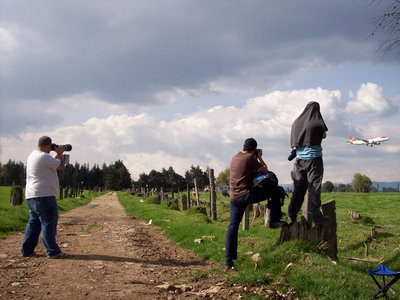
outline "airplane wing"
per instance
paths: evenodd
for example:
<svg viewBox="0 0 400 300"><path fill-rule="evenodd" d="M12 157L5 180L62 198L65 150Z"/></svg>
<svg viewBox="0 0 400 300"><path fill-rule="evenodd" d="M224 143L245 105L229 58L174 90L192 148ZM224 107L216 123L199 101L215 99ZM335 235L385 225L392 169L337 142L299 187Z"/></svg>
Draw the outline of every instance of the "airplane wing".
<svg viewBox="0 0 400 300"><path fill-rule="evenodd" d="M352 136L349 136L350 140L349 138L348 143L356 145L366 145L370 144L370 141L368 139L364 139L356 138Z"/></svg>

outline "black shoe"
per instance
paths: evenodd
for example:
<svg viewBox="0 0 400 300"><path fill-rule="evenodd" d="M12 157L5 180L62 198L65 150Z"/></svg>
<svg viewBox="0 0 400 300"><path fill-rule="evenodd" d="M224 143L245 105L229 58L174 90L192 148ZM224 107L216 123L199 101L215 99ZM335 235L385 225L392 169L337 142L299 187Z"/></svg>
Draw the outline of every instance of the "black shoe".
<svg viewBox="0 0 400 300"><path fill-rule="evenodd" d="M229 265L225 265L225 271L229 271L227 272L232 271L237 271L235 267L233 266L235 265L231 265L227 264Z"/></svg>
<svg viewBox="0 0 400 300"><path fill-rule="evenodd" d="M276 222L270 222L269 224L269 228L272 229L276 229L287 225L288 223L284 221L278 221Z"/></svg>
<svg viewBox="0 0 400 300"><path fill-rule="evenodd" d="M46 256L50 259L63 259L68 257L69 256L65 253L61 252L55 255L54 255L49 256L51 255Z"/></svg>

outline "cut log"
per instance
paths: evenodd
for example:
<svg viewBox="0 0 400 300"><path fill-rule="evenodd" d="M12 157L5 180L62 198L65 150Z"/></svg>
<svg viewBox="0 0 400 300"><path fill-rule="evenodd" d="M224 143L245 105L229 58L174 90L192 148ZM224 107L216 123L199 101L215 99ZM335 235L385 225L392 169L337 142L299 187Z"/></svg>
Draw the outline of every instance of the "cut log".
<svg viewBox="0 0 400 300"><path fill-rule="evenodd" d="M337 249L337 237L336 233L337 225L336 221L335 204L335 200L331 200L322 204L322 214L329 217L329 221L322 226L316 226L312 227L312 223L307 220L305 216L301 216L301 220L297 222L290 226L286 226L282 227L278 241L275 243L278 245L290 240L297 239L307 240L313 243L318 245L322 242L326 242L326 252L333 257L337 257L338 250Z"/></svg>

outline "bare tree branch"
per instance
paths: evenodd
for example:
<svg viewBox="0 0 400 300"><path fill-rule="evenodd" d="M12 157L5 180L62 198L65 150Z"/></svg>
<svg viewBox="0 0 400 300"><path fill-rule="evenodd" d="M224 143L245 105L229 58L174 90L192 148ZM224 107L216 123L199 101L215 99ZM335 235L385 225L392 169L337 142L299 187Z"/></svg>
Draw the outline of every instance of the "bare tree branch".
<svg viewBox="0 0 400 300"><path fill-rule="evenodd" d="M400 25L399 27L400 19L400 0L391 0L392 2L387 8L387 12L380 16L374 18L374 28L371 36L375 36L378 31L382 32L385 36L385 39L379 42L379 50L385 54L398 49L400 55ZM379 4L384 1L380 0ZM378 0L373 0L371 1L375 2Z"/></svg>

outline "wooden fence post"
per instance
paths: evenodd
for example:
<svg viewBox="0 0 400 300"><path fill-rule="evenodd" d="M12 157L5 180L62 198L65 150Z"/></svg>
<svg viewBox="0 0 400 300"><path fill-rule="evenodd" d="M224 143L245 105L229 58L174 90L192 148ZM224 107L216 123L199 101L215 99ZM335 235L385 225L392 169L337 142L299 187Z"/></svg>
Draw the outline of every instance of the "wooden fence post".
<svg viewBox="0 0 400 300"><path fill-rule="evenodd" d="M13 206L21 205L23 201L23 188L19 186L13 186L11 190L10 201L10 205Z"/></svg>
<svg viewBox="0 0 400 300"><path fill-rule="evenodd" d="M243 226L243 230L248 230L249 228L249 224L250 220L249 222L250 209L250 205L249 204L246 208L242 221L243 225L241 226Z"/></svg>
<svg viewBox="0 0 400 300"><path fill-rule="evenodd" d="M160 193L160 200L161 202L165 201L163 188L161 186Z"/></svg>
<svg viewBox="0 0 400 300"><path fill-rule="evenodd" d="M187 194L188 208L192 207L191 206L191 198L190 193L189 184L187 184Z"/></svg>
<svg viewBox="0 0 400 300"><path fill-rule="evenodd" d="M269 225L270 211L268 207L267 206L269 205L266 205L265 208L264 224L267 228Z"/></svg>
<svg viewBox="0 0 400 300"><path fill-rule="evenodd" d="M201 205L200 204L199 195L198 191L197 180L198 179L194 178L195 192L196 194L197 206Z"/></svg>
<svg viewBox="0 0 400 300"><path fill-rule="evenodd" d="M209 175L210 193L210 200L211 216L212 220L217 220L216 198L215 186L214 179L214 171L213 169L209 169Z"/></svg>
<svg viewBox="0 0 400 300"><path fill-rule="evenodd" d="M182 211L186 211L188 209L187 200L187 196L185 194L181 194L182 207Z"/></svg>

